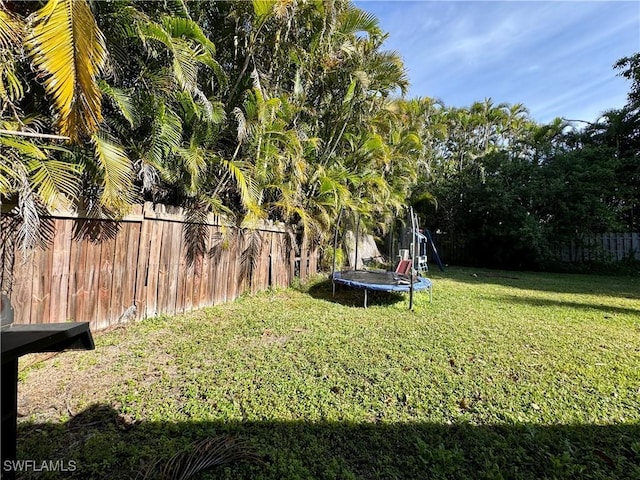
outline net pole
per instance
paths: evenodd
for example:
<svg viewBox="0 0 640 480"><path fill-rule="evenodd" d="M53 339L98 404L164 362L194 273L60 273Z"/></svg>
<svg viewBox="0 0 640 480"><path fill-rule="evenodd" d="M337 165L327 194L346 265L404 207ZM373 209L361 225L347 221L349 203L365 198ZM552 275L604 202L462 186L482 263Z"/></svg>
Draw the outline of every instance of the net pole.
<svg viewBox="0 0 640 480"><path fill-rule="evenodd" d="M410 295L409 300L409 309L412 310L413 308L414 286L415 256L416 234L416 221L412 207L410 207L410 213L412 233L411 239L410 252L409 252L411 259L410 282L410 287L409 291Z"/></svg>
<svg viewBox="0 0 640 480"><path fill-rule="evenodd" d="M343 212L343 208L341 208L337 220L334 235L333 250L332 273L331 277L333 286L333 295L335 295L335 278L336 260L337 248L338 232L341 219Z"/></svg>
<svg viewBox="0 0 640 480"><path fill-rule="evenodd" d="M358 216L357 219L356 223L355 242L355 255L354 270L357 270L358 255L359 251L358 245L359 245L360 223L360 216Z"/></svg>
<svg viewBox="0 0 640 480"><path fill-rule="evenodd" d="M389 245L387 261L389 263L386 266L385 270L390 271L392 270L394 262L393 255L393 250L394 252L393 245L394 240L393 231L393 227L391 227L389 231L388 237Z"/></svg>

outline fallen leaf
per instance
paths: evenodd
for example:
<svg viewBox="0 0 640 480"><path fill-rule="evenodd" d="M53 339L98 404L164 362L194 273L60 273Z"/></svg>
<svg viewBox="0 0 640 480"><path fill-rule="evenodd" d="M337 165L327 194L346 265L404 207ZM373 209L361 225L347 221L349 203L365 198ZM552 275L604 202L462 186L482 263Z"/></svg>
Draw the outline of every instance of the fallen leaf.
<svg viewBox="0 0 640 480"><path fill-rule="evenodd" d="M600 458L607 463L610 467L615 468L615 464L611 457L610 457L600 450L596 449L592 452Z"/></svg>

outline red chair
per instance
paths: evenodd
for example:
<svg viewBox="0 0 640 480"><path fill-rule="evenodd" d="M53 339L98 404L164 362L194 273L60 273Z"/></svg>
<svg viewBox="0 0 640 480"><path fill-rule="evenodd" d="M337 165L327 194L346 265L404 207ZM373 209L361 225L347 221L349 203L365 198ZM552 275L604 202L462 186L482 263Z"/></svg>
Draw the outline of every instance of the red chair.
<svg viewBox="0 0 640 480"><path fill-rule="evenodd" d="M395 273L398 274L407 276L411 274L412 261L410 260L400 260L396 268Z"/></svg>

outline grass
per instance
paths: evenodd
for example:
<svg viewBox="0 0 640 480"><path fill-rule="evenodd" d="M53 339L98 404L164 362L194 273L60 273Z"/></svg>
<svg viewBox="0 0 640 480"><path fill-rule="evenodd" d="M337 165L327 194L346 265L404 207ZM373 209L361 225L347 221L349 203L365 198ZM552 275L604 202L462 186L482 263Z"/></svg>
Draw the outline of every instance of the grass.
<svg viewBox="0 0 640 480"><path fill-rule="evenodd" d="M95 352L69 352L21 371L18 454L20 458L73 460L78 467L59 478L135 478L156 461L174 456L207 438L226 434L249 445L254 457L213 468L198 479L296 479L300 478L373 479L436 478L640 478L640 282L639 278L541 274L452 269L443 274L433 272L434 302L429 304L427 294L417 294L414 312L407 311L407 297L382 295L371 296L369 309L362 308L362 291L341 290L332 298L330 283L318 281L297 290L272 291L181 316L150 319L96 337Z"/></svg>

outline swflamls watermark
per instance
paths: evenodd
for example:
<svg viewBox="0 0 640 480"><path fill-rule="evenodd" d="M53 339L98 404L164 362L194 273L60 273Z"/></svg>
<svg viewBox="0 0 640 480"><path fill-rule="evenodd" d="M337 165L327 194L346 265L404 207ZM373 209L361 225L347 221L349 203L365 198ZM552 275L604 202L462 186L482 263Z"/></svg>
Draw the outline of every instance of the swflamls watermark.
<svg viewBox="0 0 640 480"><path fill-rule="evenodd" d="M8 472L74 472L77 468L77 462L74 460L41 460L26 459L22 460L4 460L2 465L3 471Z"/></svg>

